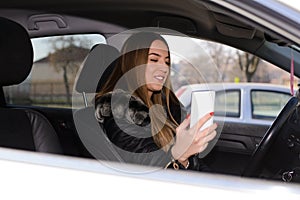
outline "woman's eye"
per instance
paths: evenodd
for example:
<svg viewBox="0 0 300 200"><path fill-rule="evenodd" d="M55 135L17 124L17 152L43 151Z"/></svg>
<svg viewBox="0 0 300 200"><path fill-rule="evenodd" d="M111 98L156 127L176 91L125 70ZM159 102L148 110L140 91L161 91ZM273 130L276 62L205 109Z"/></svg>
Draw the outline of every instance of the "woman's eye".
<svg viewBox="0 0 300 200"><path fill-rule="evenodd" d="M168 65L170 65L170 62L164 62Z"/></svg>
<svg viewBox="0 0 300 200"><path fill-rule="evenodd" d="M150 61L155 62L159 61L156 59L150 59Z"/></svg>

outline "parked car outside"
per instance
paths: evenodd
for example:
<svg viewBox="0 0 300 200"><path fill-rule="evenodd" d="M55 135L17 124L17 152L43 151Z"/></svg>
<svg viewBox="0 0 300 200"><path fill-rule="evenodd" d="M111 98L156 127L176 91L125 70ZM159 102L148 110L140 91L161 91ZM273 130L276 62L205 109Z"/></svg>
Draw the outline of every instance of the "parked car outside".
<svg viewBox="0 0 300 200"><path fill-rule="evenodd" d="M291 93L290 88L284 86L262 83L210 83L206 84L194 84L182 86L176 91L176 95L188 112L190 112L191 106L191 95L193 91L210 90L216 91L215 102L215 113L214 120L218 121L242 123L271 125L278 114L292 96Z"/></svg>

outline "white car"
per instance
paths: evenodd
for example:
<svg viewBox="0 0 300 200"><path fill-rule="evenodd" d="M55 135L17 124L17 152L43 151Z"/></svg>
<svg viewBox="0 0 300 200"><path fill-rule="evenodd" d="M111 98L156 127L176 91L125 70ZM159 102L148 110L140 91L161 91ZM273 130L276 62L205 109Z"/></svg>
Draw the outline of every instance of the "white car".
<svg viewBox="0 0 300 200"><path fill-rule="evenodd" d="M100 144L106 140L94 140L88 137L94 132L96 137L100 135L99 124L95 132L90 124L95 120L93 109L87 98L93 96L100 77L95 72L83 77L84 84L78 87L78 79L82 74L82 64L96 44L105 44L102 53L107 55L96 60L97 64L95 71L107 69L103 63L110 55L111 46L117 47L133 32L142 28L159 30L170 46L172 65L171 79L176 87L186 82L197 83L202 78L211 83L218 79L222 82L246 81L252 74L253 80L276 83L282 85L293 84L300 75L300 10L287 5L283 1L269 0L242 1L238 0L62 0L43 1L39 0L1 0L0 5L0 154L1 199L99 199L103 198L116 199L252 199L279 199L300 200L299 143L300 134L298 112L299 98L292 96L270 126L262 120L257 125L241 123L225 123L216 147L203 159L216 173L167 170L145 166L139 166L102 159L95 159L97 153L110 156L114 153ZM85 116L76 122L75 114L81 111L91 111ZM254 76L252 71L247 70L251 61L256 70ZM250 107L251 103L250 99L242 106L242 98L240 108ZM253 114L258 117L262 116L261 110L256 112L256 108ZM275 98L271 98L261 103L271 103ZM289 94L289 90L281 89L285 96ZM232 109L232 114L243 111ZM94 90L84 90L91 85ZM248 90L239 90L242 95ZM209 57L204 51L209 49ZM299 5L298 1L293 1L295 5ZM230 102L229 93L226 102ZM95 144L89 146L88 142Z"/></svg>

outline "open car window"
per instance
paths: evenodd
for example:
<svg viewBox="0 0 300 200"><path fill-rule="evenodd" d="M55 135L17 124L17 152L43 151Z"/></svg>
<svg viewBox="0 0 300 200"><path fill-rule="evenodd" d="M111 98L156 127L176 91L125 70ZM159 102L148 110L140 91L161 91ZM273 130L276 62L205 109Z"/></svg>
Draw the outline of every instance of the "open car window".
<svg viewBox="0 0 300 200"><path fill-rule="evenodd" d="M247 52L239 50L223 44L197 39L191 39L194 43L190 49L177 50L181 40L186 40L186 38L181 38L177 36L166 37L170 45L173 70L171 74L171 80L175 93L188 112L190 112L191 91L194 90L212 89L217 91L216 95L215 116L235 118L240 118L240 122L249 120L241 117L249 117L249 119L256 119L268 121L272 121L287 102L291 96L290 85L290 75L289 73L262 59ZM261 101L270 98L273 100L263 107L261 105ZM294 76L294 90L298 87L298 78ZM268 107L273 103L272 102L276 104L276 109ZM272 110L272 113L268 112L268 108ZM259 124L259 121L254 122Z"/></svg>
<svg viewBox="0 0 300 200"><path fill-rule="evenodd" d="M230 83L234 84L243 83L252 83L282 85L289 87L289 73L279 69L267 62L246 52L221 44L193 38L178 36L164 35L170 46L172 64L171 77L172 85L175 92L180 91L182 87L197 84L209 85L213 83ZM101 43L106 43L104 36L97 34L83 34L79 35L71 35L35 38L32 41L34 49L34 65L31 73L25 81L18 85L6 87L4 89L6 99L9 104L50 107L71 108L72 104L72 100L77 101L76 105L83 103L81 94L73 93L74 82L79 68L90 49L96 44ZM241 91L225 90L222 86L217 93L216 116L222 116L238 118L243 115L242 110L245 110L241 101ZM284 98L276 93L271 98L280 103L280 105L272 115L261 115L262 110L256 105L257 99L265 99L265 93L257 92L253 93L251 101L252 103L251 114L254 119L268 120L273 119L289 98L288 88ZM189 112L190 107L190 99L183 103ZM295 76L294 83L296 89L298 80Z"/></svg>

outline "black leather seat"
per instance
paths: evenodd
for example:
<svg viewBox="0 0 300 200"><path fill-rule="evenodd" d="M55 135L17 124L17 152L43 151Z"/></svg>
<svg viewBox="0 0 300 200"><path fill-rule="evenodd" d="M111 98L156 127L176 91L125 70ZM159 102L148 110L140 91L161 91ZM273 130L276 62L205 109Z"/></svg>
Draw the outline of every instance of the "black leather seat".
<svg viewBox="0 0 300 200"><path fill-rule="evenodd" d="M80 93L89 93L93 94L100 90L103 86L112 72L114 68L116 60L120 55L120 52L114 47L110 45L104 44L95 44L91 49L89 53L83 62L79 70L79 75L76 81L75 90Z"/></svg>
<svg viewBox="0 0 300 200"><path fill-rule="evenodd" d="M99 91L111 73L115 65L116 60L120 55L119 51L115 48L109 45L103 44L98 44L93 47L86 58L82 65L80 69L80 74L76 82L75 90L80 93L86 94L89 93L94 94ZM77 110L74 114L74 120L77 131L81 140L88 151L92 155L90 156L100 160L118 161L122 161L121 157L118 154L109 140L103 132L100 126L95 117L95 109L93 105Z"/></svg>
<svg viewBox="0 0 300 200"><path fill-rule="evenodd" d="M23 109L11 108L6 105L5 99L3 91L3 86L8 86L21 83L29 74L31 70L33 62L33 51L31 42L28 34L22 26L14 22L4 18L0 18L0 99L0 146L41 152L54 153L63 153L57 134L48 120L40 113L30 109Z"/></svg>

